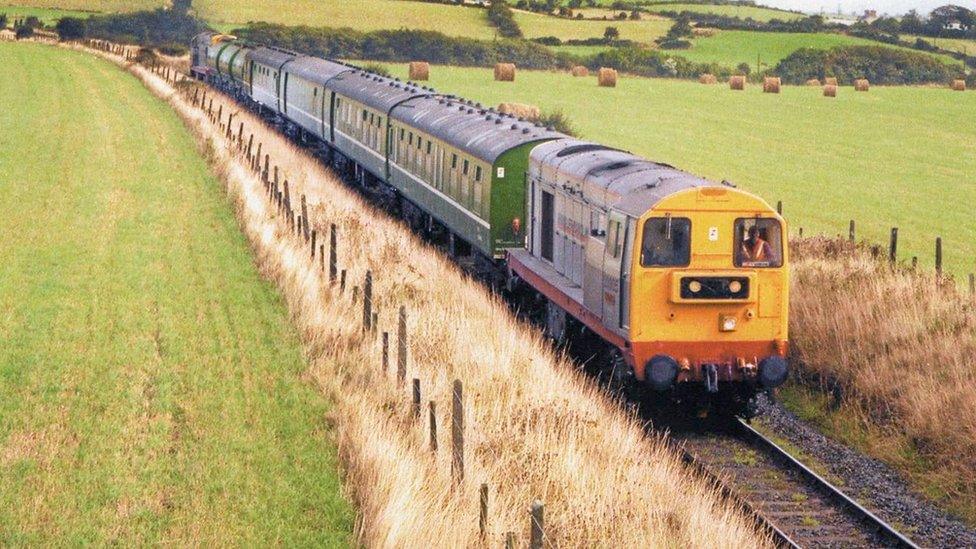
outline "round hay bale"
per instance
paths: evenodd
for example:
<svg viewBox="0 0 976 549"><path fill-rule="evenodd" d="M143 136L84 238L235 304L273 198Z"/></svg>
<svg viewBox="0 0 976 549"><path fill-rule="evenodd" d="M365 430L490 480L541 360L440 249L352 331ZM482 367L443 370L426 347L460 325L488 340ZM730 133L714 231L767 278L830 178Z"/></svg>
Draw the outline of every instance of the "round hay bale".
<svg viewBox="0 0 976 549"><path fill-rule="evenodd" d="M813 78L815 79L810 79L806 81L806 85L808 86L815 87L820 87L821 83L819 79Z"/></svg>
<svg viewBox="0 0 976 549"><path fill-rule="evenodd" d="M837 96L837 86L829 84L824 86L823 93L824 97L829 97L833 98Z"/></svg>
<svg viewBox="0 0 976 549"><path fill-rule="evenodd" d="M409 80L414 81L425 81L429 80L430 66L428 62L419 61L409 62Z"/></svg>
<svg viewBox="0 0 976 549"><path fill-rule="evenodd" d="M763 92L768 93L779 94L781 86L781 79L778 77L765 77L763 84Z"/></svg>
<svg viewBox="0 0 976 549"><path fill-rule="evenodd" d="M717 80L716 76L712 74L707 73L703 74L699 78L699 83L708 85L716 84Z"/></svg>
<svg viewBox="0 0 976 549"><path fill-rule="evenodd" d="M955 91L966 91L966 84L965 80L961 79L954 79L951 85L951 89Z"/></svg>
<svg viewBox="0 0 976 549"><path fill-rule="evenodd" d="M855 80L855 91L866 92L870 90L870 85L868 80L863 78Z"/></svg>
<svg viewBox="0 0 976 549"><path fill-rule="evenodd" d="M615 87L617 83L618 74L616 70L612 68L600 67L598 74L598 85L602 87Z"/></svg>
<svg viewBox="0 0 976 549"><path fill-rule="evenodd" d="M539 107L532 105L510 102L506 102L499 104L497 110L502 113L511 115L520 118L524 118L530 120L538 120L541 115L541 111Z"/></svg>
<svg viewBox="0 0 976 549"><path fill-rule="evenodd" d="M511 63L496 63L494 70L494 79L497 81L508 81L510 82L515 80L516 66Z"/></svg>
<svg viewBox="0 0 976 549"><path fill-rule="evenodd" d="M731 77L729 81L730 89L738 91L741 91L745 89L746 77L741 75L736 75Z"/></svg>
<svg viewBox="0 0 976 549"><path fill-rule="evenodd" d="M826 85L838 86L838 79L835 77L825 77L824 82L825 86Z"/></svg>
<svg viewBox="0 0 976 549"><path fill-rule="evenodd" d="M577 65L572 68L571 72L574 77L585 77L589 76L589 71L587 67L581 65Z"/></svg>

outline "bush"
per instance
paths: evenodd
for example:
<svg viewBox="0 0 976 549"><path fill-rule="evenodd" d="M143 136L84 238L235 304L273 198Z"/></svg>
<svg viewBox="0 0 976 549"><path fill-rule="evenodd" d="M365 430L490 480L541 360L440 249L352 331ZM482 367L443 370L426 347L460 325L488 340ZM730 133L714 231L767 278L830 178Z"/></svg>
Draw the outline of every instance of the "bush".
<svg viewBox="0 0 976 549"><path fill-rule="evenodd" d="M34 30L32 26L26 25L21 25L15 28L15 36L18 40L32 37L34 34Z"/></svg>
<svg viewBox="0 0 976 549"><path fill-rule="evenodd" d="M543 113L534 121L546 127L573 137L580 137L575 127L571 122L567 115L559 109Z"/></svg>
<svg viewBox="0 0 976 549"><path fill-rule="evenodd" d="M493 0L488 10L488 18L492 25L498 29L501 36L508 38L521 38L523 35L521 30L515 20L511 9L506 0Z"/></svg>
<svg viewBox="0 0 976 549"><path fill-rule="evenodd" d="M366 64L362 66L362 69L375 74L386 77L391 78L392 75L388 67L378 63L372 62Z"/></svg>
<svg viewBox="0 0 976 549"><path fill-rule="evenodd" d="M87 24L85 20L72 17L64 17L58 21L55 28L61 40L65 41L72 40L82 40L87 34Z"/></svg>
<svg viewBox="0 0 976 549"><path fill-rule="evenodd" d="M727 68L715 63L706 64L694 63L682 57L638 47L623 47L597 53L584 60L583 64L592 70L597 70L601 67L607 67L642 76L661 77L696 78L702 74L709 73L719 76L728 76L730 72Z"/></svg>
<svg viewBox="0 0 976 549"><path fill-rule="evenodd" d="M945 83L958 71L930 55L881 46L848 46L828 50L800 49L784 59L773 70L774 74L782 78L785 83L800 84L811 78L821 79L827 75L836 76L840 83L848 84L859 78L866 78L873 84L902 84Z"/></svg>
<svg viewBox="0 0 976 549"><path fill-rule="evenodd" d="M693 45L690 41L678 39L668 39L666 38L661 40L658 44L661 49L669 50L682 49L688 49Z"/></svg>
<svg viewBox="0 0 976 549"><path fill-rule="evenodd" d="M324 58L365 59L394 62L405 62L422 59L434 64L447 64L463 66L490 66L498 62L511 62L523 69L567 69L577 62L573 56L555 53L544 46L529 41L504 39L492 41L480 41L475 39L450 37L435 31L401 30L385 30L366 33L347 28L343 29L300 27L289 27L264 23L256 23L246 28L234 30L234 34L251 42L269 44Z"/></svg>
<svg viewBox="0 0 976 549"><path fill-rule="evenodd" d="M4 13L0 13L0 29L3 29L7 27L8 23L8 16Z"/></svg>
<svg viewBox="0 0 976 549"><path fill-rule="evenodd" d="M172 56L180 56L186 54L189 50L188 46L180 43L168 43L166 44L162 44L156 47L156 50L163 55Z"/></svg>
<svg viewBox="0 0 976 549"><path fill-rule="evenodd" d="M751 72L751 66L747 63L743 62L736 66L736 72L739 74L748 76Z"/></svg>
<svg viewBox="0 0 976 549"><path fill-rule="evenodd" d="M88 37L108 40L119 43L135 43L155 47L164 47L174 44L188 45L191 38L207 29L206 24L190 15L172 10L156 9L158 10L96 16L87 19Z"/></svg>

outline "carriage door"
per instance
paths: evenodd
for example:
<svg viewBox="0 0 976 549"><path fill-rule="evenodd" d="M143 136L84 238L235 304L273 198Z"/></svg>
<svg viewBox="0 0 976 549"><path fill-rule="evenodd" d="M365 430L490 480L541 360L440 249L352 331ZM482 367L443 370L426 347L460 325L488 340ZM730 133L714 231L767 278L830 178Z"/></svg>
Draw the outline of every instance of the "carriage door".
<svg viewBox="0 0 976 549"><path fill-rule="evenodd" d="M622 259L626 235L626 217L618 212L611 212L608 226L603 268L602 303L604 325L615 330L620 328L621 296L621 289L622 283L621 270L623 263Z"/></svg>
<svg viewBox="0 0 976 549"><path fill-rule="evenodd" d="M629 328L631 298L630 300L632 254L636 220L630 217L626 217L624 226L622 229L623 247L620 271L619 318L618 324L620 328L625 329Z"/></svg>
<svg viewBox="0 0 976 549"><path fill-rule="evenodd" d="M585 238L585 253L583 271L583 283L584 305L588 310L602 317L602 292L603 282L602 278L604 258L606 243L606 215L598 210L594 209L590 211L589 233Z"/></svg>
<svg viewBox="0 0 976 549"><path fill-rule="evenodd" d="M552 262L553 260L554 236L554 195L548 192L541 191L541 208L540 239L540 254L542 258Z"/></svg>

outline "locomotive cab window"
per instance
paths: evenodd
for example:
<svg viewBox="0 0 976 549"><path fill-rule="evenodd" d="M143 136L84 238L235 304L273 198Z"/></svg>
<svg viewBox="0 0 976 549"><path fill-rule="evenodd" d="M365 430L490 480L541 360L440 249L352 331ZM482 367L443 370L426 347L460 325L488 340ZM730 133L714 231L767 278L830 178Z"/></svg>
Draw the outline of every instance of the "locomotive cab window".
<svg viewBox="0 0 976 549"><path fill-rule="evenodd" d="M690 245L691 223L688 218L663 217L648 219L644 225L641 249L641 263L642 267L688 266L690 262Z"/></svg>
<svg viewBox="0 0 976 549"><path fill-rule="evenodd" d="M735 221L735 266L739 267L762 268L774 268L782 266L782 233L781 226L778 220L769 218L740 218Z"/></svg>

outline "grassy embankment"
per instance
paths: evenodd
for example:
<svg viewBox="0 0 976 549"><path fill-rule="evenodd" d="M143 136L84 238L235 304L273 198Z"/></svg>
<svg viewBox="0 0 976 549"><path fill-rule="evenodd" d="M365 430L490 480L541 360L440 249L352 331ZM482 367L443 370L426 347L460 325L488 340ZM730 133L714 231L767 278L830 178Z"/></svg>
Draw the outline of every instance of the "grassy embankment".
<svg viewBox="0 0 976 549"><path fill-rule="evenodd" d="M717 180L728 179L774 203L781 199L794 231L802 226L806 233L846 234L849 220L857 220L859 236L875 242L886 242L891 226L900 227L899 251L902 257L918 256L922 266L933 266L935 237L944 237L946 271L962 276L976 269L976 228L967 205L976 203L976 187L968 182L976 171L976 128L968 122L976 113L976 93L917 87L873 87L869 93L857 93L845 86L835 100L822 98L820 88L785 87L780 95L763 94L758 86L751 86L744 92L731 92L726 85L706 86L692 82L659 79L621 78L617 88L597 88L595 77L576 78L564 73L519 71L515 83L493 82L491 70L434 66L430 82L438 91L457 94L490 105L513 100L565 112L585 138L620 147ZM407 76L406 66L389 65L397 76Z"/></svg>
<svg viewBox="0 0 976 549"><path fill-rule="evenodd" d="M290 183L293 200L306 194L313 227L339 226L339 266L348 272L345 292L332 285L309 256L308 245L290 231L267 202L263 186L204 115L177 96L169 99L209 149L253 246L261 271L281 285L314 366L311 375L336 403L335 421L350 490L360 507L359 540L366 546L473 546L483 544L477 525L479 484L489 486L488 541L498 546L510 530L524 546L528 528L527 506L535 497L545 501L548 541L554 546L764 546L747 522L704 484L688 476L676 455L645 434L639 424L611 402L587 379L581 378L541 340L537 330L515 323L506 307L436 251L418 241L398 223L367 206L317 162L247 114L239 113L234 121L246 124L245 141L251 130ZM424 401L436 402L440 448L435 454L429 449L427 423L411 416L409 383L397 386L391 372L381 371L379 339L360 330L361 306L356 297L366 269L372 270L380 330L395 332L398 305L408 307L409 351L406 379L419 378ZM465 477L458 485L451 478L449 431L451 381L463 379L465 394ZM167 97L169 87L136 68L155 92Z"/></svg>
<svg viewBox="0 0 976 549"><path fill-rule="evenodd" d="M331 404L308 380L299 341L275 288L261 279L225 199L178 118L131 77L93 56L36 45L0 43L5 71L18 77L0 80L0 233L0 465L0 545L341 545L350 541L354 515L340 494L336 447L324 418Z"/></svg>
<svg viewBox="0 0 976 549"><path fill-rule="evenodd" d="M891 269L885 259L873 259L869 251L838 240L808 239L795 244L791 309L791 331L795 359L807 383L790 383L781 393L787 405L834 437L894 466L912 481L919 491L976 524L976 393L976 298L951 286L939 288L930 269L919 273L907 268ZM831 406L829 385L836 381L844 388L841 406Z"/></svg>

